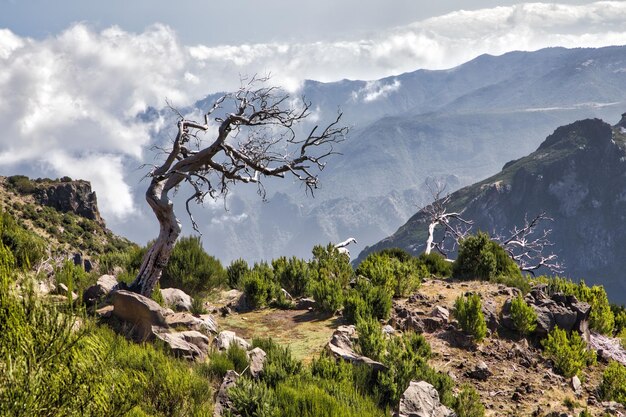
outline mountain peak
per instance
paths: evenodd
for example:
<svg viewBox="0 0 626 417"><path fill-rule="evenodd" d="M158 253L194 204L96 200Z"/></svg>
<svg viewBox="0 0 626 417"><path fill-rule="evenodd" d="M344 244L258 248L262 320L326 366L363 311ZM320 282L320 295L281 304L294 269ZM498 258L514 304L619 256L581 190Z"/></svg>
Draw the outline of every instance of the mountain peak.
<svg viewBox="0 0 626 417"><path fill-rule="evenodd" d="M580 120L565 126L558 127L551 135L549 135L539 147L538 150L545 150L549 148L558 149L577 147L584 145L595 145L606 144L610 142L612 138L612 133L611 126L600 119L595 118L591 119Z"/></svg>

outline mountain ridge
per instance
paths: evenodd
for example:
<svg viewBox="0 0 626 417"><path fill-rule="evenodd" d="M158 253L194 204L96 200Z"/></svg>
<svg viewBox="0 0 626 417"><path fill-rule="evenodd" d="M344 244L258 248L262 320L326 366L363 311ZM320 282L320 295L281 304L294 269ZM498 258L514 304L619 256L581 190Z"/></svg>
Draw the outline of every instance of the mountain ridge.
<svg viewBox="0 0 626 417"><path fill-rule="evenodd" d="M558 128L531 154L507 163L499 173L451 194L449 210L464 210L464 218L474 221L474 231L483 230L495 234L504 234L523 223L525 216L533 217L543 211L555 221L543 226L552 229L551 238L555 252L563 262L568 276L595 284L604 284L614 301L626 302L626 281L620 278L624 267L619 250L625 243L626 229L623 212L626 207L626 177L623 173L626 166L626 112L615 126L611 126L599 119L581 120ZM422 210L415 214L393 234L361 252L355 262L360 262L368 253L390 247L401 247L415 254L422 251L426 240L427 214Z"/></svg>

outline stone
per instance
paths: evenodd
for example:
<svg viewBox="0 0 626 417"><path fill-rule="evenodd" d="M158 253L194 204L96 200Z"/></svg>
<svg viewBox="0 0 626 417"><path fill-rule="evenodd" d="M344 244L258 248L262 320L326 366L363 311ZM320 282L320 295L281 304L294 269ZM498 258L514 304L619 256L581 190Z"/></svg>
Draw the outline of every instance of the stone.
<svg viewBox="0 0 626 417"><path fill-rule="evenodd" d="M310 308L315 308L316 304L315 300L311 298L301 298L296 301L295 308L297 310L307 310Z"/></svg>
<svg viewBox="0 0 626 417"><path fill-rule="evenodd" d="M250 374L254 379L258 378L263 370L265 362L266 356L266 352L257 347L248 352L249 366L249 370Z"/></svg>
<svg viewBox="0 0 626 417"><path fill-rule="evenodd" d="M577 375L573 376L571 380L571 384L572 388L576 394L580 394L582 389L582 385L580 380Z"/></svg>
<svg viewBox="0 0 626 417"><path fill-rule="evenodd" d="M208 337L197 331L192 331L176 332L172 333L164 331L160 328L153 328L156 339L163 341L172 351L175 356L184 358L190 360L201 360L205 358L208 352L210 341Z"/></svg>
<svg viewBox="0 0 626 417"><path fill-rule="evenodd" d="M439 395L436 389L430 384L424 381L411 381L409 386L401 396L397 417L456 417L456 413L451 410L440 403Z"/></svg>
<svg viewBox="0 0 626 417"><path fill-rule="evenodd" d="M327 346L328 351L335 357L351 363L364 364L376 370L384 370L388 368L385 365L370 358L360 355L355 352L351 337L354 326L340 326L333 334Z"/></svg>
<svg viewBox="0 0 626 417"><path fill-rule="evenodd" d="M388 325L383 326L382 331L384 334L390 336L395 334L396 332L396 331L391 325L387 324Z"/></svg>
<svg viewBox="0 0 626 417"><path fill-rule="evenodd" d="M209 314L195 316L189 313L181 312L177 312L175 313L166 315L165 320L169 327L178 328L182 327L191 330L198 331L208 336L213 335L218 333L218 325L214 318Z"/></svg>
<svg viewBox="0 0 626 417"><path fill-rule="evenodd" d="M497 313L497 307L494 301L490 299L485 299L487 300L482 300L482 312L484 316L488 329L493 332L498 328L499 324L499 319Z"/></svg>
<svg viewBox="0 0 626 417"><path fill-rule="evenodd" d="M473 370L467 372L467 376L474 379L478 380L483 381L487 380L492 374L492 373L485 362L482 361L477 364Z"/></svg>
<svg viewBox="0 0 626 417"><path fill-rule="evenodd" d="M213 342L217 349L221 351L226 350L230 347L231 344L235 344L245 350L249 350L251 346L248 342L241 338L236 335L235 332L226 330L219 333L216 337Z"/></svg>
<svg viewBox="0 0 626 417"><path fill-rule="evenodd" d="M161 290L161 294L164 300L166 305L176 311L190 311L192 307L192 298L182 290L175 288L166 288Z"/></svg>
<svg viewBox="0 0 626 417"><path fill-rule="evenodd" d="M95 284L87 288L83 293L83 302L88 306L92 306L97 304L105 298L112 290L118 286L117 279L112 275L101 275Z"/></svg>
<svg viewBox="0 0 626 417"><path fill-rule="evenodd" d="M228 396L228 390L235 385L240 376L236 371L232 370L228 370L224 377L217 394L215 401L214 412L213 417L221 417L224 413L225 410L232 408L232 404Z"/></svg>
<svg viewBox="0 0 626 417"><path fill-rule="evenodd" d="M438 330L444 327L445 323L446 323L443 318L439 317L425 317L420 321L423 325L423 330L430 333Z"/></svg>
<svg viewBox="0 0 626 417"><path fill-rule="evenodd" d="M440 306L435 306L433 310L431 311L430 316L432 317L436 317L441 319L445 322L447 323L449 319L450 314L448 309L445 308Z"/></svg>
<svg viewBox="0 0 626 417"><path fill-rule="evenodd" d="M140 340L145 340L152 336L152 326L163 327L169 327L164 316L168 313L157 303L151 299L136 293L125 290L112 291L111 298L112 304L114 308L112 314L119 319L134 325L133 332L134 336Z"/></svg>

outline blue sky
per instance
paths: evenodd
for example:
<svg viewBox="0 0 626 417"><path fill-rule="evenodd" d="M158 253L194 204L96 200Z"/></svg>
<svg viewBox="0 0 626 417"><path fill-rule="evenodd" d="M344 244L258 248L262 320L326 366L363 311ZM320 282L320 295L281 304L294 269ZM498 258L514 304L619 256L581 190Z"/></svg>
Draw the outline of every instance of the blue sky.
<svg viewBox="0 0 626 417"><path fill-rule="evenodd" d="M421 68L437 69L450 68L483 53L501 54L511 50L534 50L549 46L596 47L626 43L626 2L561 1L557 3L522 3L511 1L472 1L360 0L300 2L243 0L238 2L134 0L87 1L83 0L0 0L0 126L0 174L24 173L33 176L88 178L98 193L101 209L110 225L124 224L143 213L133 169L152 158L148 148L153 132L163 129L158 120L148 125L134 117L148 106L163 107L166 98L179 108L213 92L237 87L240 74L272 73L274 82L295 92L304 79L330 81L346 78L371 80Z"/></svg>

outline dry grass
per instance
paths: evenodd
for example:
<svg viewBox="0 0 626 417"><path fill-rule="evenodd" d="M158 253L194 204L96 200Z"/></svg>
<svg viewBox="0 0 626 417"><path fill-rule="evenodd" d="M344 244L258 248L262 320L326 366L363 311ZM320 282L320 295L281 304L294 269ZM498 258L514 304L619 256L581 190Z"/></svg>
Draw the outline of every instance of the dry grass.
<svg viewBox="0 0 626 417"><path fill-rule="evenodd" d="M246 339L271 337L281 344L289 345L295 358L308 362L321 352L330 339L333 332L340 323L339 319L304 310L291 310L263 309L239 314L235 313L223 318L217 318L221 330L231 330Z"/></svg>

